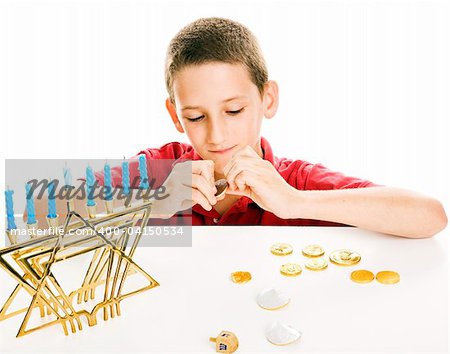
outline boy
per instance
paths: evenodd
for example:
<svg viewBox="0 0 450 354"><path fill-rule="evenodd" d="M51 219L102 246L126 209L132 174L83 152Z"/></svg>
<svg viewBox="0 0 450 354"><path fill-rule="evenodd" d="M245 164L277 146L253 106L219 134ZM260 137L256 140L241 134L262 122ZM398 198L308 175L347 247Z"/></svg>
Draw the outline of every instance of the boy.
<svg viewBox="0 0 450 354"><path fill-rule="evenodd" d="M351 225L379 232L413 238L431 237L446 227L448 221L440 201L408 190L379 186L369 181L347 176L331 171L320 164L275 157L267 140L259 135L263 117L270 119L275 116L278 104L278 87L275 81L269 80L265 62L256 39L249 30L237 22L220 18L202 18L186 26L172 39L167 52L165 75L167 92L166 106L176 130L187 135L192 145L176 142L168 143L160 148L143 150L138 154L145 154L148 161L160 159L191 160L192 178L190 183L180 183L178 171L183 164L177 164L164 183L171 197L154 203L153 214L168 217L192 206L192 225ZM214 181L225 177L229 187L224 197L216 199ZM117 169L113 175L113 185L120 186L121 172ZM187 188L192 197L188 200L177 200L176 196L185 193ZM102 183L102 173L96 173L97 179Z"/></svg>

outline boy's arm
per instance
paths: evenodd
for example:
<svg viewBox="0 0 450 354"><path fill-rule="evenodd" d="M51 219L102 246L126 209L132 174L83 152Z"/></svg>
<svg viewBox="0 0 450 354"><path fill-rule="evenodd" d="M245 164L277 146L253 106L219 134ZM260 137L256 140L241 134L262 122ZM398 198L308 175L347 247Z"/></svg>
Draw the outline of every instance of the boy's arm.
<svg viewBox="0 0 450 354"><path fill-rule="evenodd" d="M358 227L378 232L413 238L423 238L433 236L445 228L447 224L447 216L441 203L436 199L411 191L398 188L379 186L373 186L362 188L332 189L318 190L314 188L298 189L287 183L271 163L258 156L251 146L247 146L236 153L224 168L224 173L230 186L227 190L227 194L247 196L257 203L260 207L284 219L311 219L335 222ZM321 178L328 180L325 169L321 168L322 173ZM307 187L316 186L312 184Z"/></svg>
<svg viewBox="0 0 450 354"><path fill-rule="evenodd" d="M448 220L442 204L436 199L408 190L391 187L369 187L365 188L332 190L301 190L291 189L288 218L298 218L322 220L341 223L383 233L412 238L421 238L432 237L446 227Z"/></svg>

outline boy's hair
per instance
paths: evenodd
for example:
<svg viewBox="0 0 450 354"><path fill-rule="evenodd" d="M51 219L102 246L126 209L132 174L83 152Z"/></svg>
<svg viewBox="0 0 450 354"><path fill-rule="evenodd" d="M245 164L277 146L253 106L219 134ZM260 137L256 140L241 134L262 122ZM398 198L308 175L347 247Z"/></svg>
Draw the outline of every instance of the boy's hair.
<svg viewBox="0 0 450 354"><path fill-rule="evenodd" d="M239 23L228 19L222 18L213 17L209 18L201 18L189 24L180 30L170 42L167 52L165 67L165 75L166 87L172 102L175 104L173 90L173 81L176 73L188 66L214 62L221 62L233 64L242 64L248 70L251 81L256 85L261 95L264 93L264 85L268 80L268 74L266 64L260 48L256 38L246 27Z"/></svg>

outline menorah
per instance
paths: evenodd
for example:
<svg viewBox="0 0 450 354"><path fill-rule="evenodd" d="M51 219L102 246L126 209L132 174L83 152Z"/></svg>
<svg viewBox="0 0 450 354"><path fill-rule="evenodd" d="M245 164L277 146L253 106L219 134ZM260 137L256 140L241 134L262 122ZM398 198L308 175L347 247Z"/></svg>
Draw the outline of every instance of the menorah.
<svg viewBox="0 0 450 354"><path fill-rule="evenodd" d="M13 230L7 229L10 245L0 250L0 265L17 283L0 311L0 321L25 312L25 316L20 326L17 337L57 324L61 325L65 334L69 334L68 325L72 333L83 328L82 317L90 327L96 325L98 312L102 310L104 321L121 315L121 300L158 286L158 282L133 261L133 256L149 220L152 202L145 199L136 204L124 206L116 210L109 206L104 214L95 215L95 206L88 207L89 212L87 217L83 217L73 209L72 201L67 201L67 215L61 227L56 216L47 219L49 230L40 237L33 233L30 239L19 241L11 234ZM64 291L52 269L60 262L91 254L92 255L81 285L70 292ZM26 291L32 299L28 307L9 312L20 291ZM125 281L133 274L140 274L145 278L145 285L129 291L124 290ZM42 323L32 325L30 321L33 311L38 311ZM100 296L95 296L101 291Z"/></svg>

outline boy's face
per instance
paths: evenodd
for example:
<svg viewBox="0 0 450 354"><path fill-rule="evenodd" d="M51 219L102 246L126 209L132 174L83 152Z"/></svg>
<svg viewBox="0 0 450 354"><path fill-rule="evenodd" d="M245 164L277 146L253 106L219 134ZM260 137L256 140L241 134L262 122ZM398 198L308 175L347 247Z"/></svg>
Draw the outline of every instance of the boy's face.
<svg viewBox="0 0 450 354"><path fill-rule="evenodd" d="M214 63L188 66L176 74L173 83L175 106L167 99L166 104L167 108L177 129L181 132L185 132L197 153L205 160L214 160L216 177L221 177L223 169L234 153L248 144L262 157L262 151L259 143L261 124L263 117L271 118L275 115L278 103L278 91L277 84L273 81L268 81L262 98L256 86L251 80L247 69L240 64Z"/></svg>

